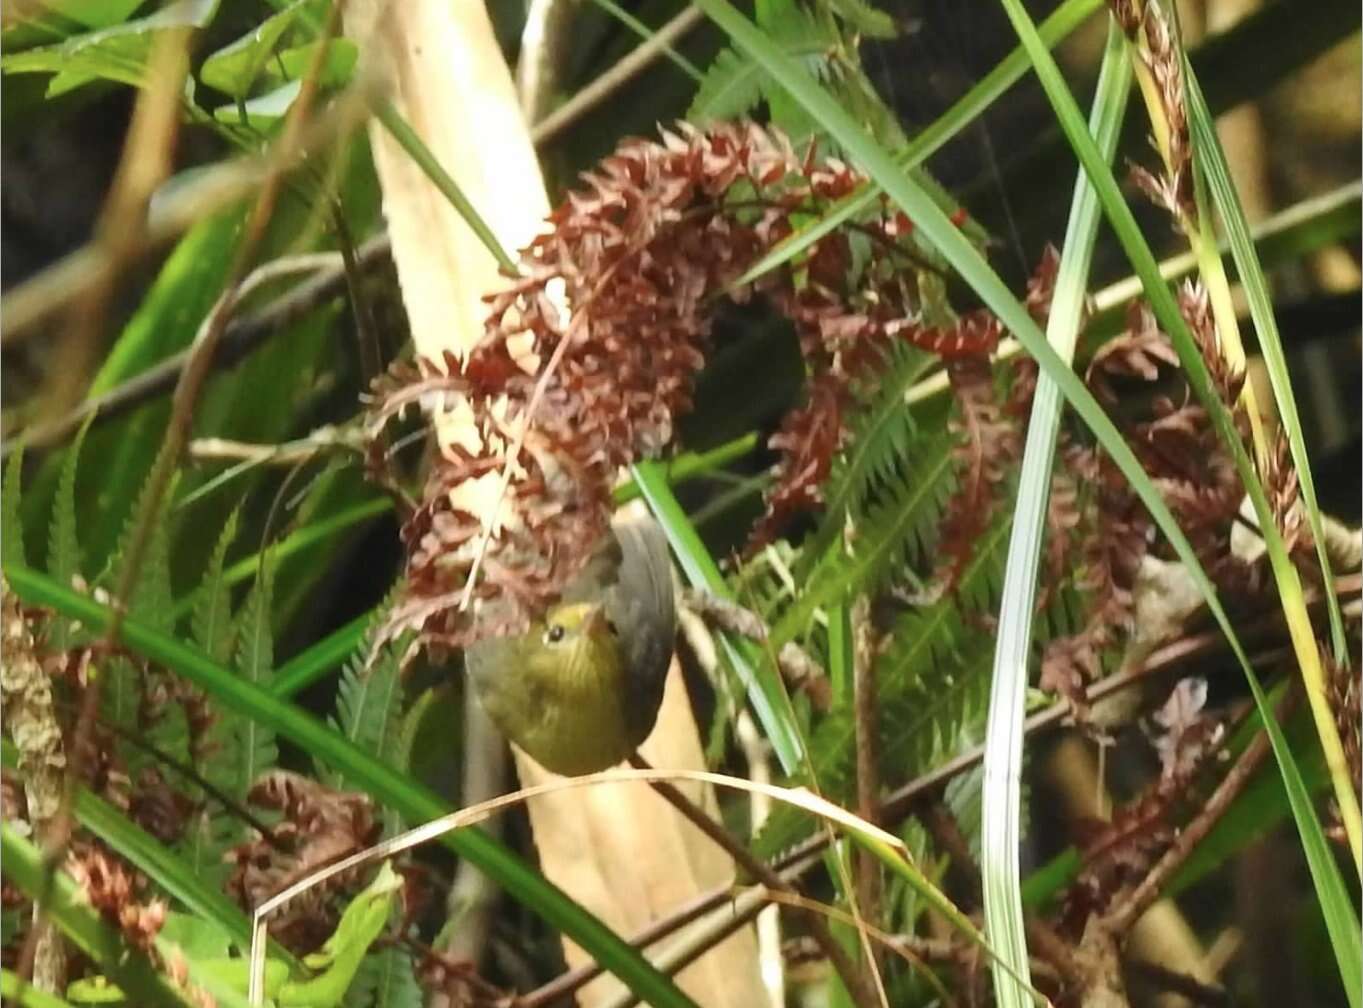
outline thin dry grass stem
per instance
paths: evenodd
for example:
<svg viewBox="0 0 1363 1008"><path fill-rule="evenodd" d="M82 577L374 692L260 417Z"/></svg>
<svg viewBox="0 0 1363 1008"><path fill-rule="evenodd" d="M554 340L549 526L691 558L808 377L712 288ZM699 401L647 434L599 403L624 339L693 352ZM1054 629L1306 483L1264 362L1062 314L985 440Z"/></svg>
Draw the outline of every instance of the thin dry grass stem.
<svg viewBox="0 0 1363 1008"><path fill-rule="evenodd" d="M629 943L636 948L643 948L661 940L727 903L731 903L731 913L686 942L690 961L721 942L732 933L746 924L766 906L765 889L749 889L734 897L732 887L727 886L700 895L630 937ZM516 1001L516 1008L540 1008L557 1003L601 974L604 970L598 963L592 962L562 974ZM818 855L810 855L787 866L779 872L783 880L792 883L818 862Z"/></svg>
<svg viewBox="0 0 1363 1008"><path fill-rule="evenodd" d="M875 641L870 615L870 600L863 596L854 603L850 613L853 668L853 697L855 716L855 753L858 814L868 822L880 823L880 794L879 713L874 670ZM859 851L856 862L857 914L873 920L879 919L881 899L880 865L869 851Z"/></svg>
<svg viewBox="0 0 1363 1008"><path fill-rule="evenodd" d="M586 113L617 92L657 59L669 47L705 19L703 12L693 5L688 5L655 33L557 109L537 122L531 133L536 144L545 142L559 135L583 117Z"/></svg>
<svg viewBox="0 0 1363 1008"><path fill-rule="evenodd" d="M658 794L734 859L743 871L773 892L795 894L795 890L771 868L751 853L746 847L677 788L667 781L654 781L651 785ZM810 915L806 921L811 935L843 981L856 1004L863 1006L887 1003L883 989L873 990L867 983L867 978L830 932L825 921L816 915ZM636 754L629 759L632 767L645 770L652 769L642 757Z"/></svg>
<svg viewBox="0 0 1363 1008"><path fill-rule="evenodd" d="M265 340L341 294L345 290L346 277L342 257L336 253L317 253L283 257L261 265L243 280L237 303L267 282L298 273L311 273L302 283L249 316L229 322L219 341L213 364L223 366L232 363ZM105 421L116 417L175 387L196 351L197 342L131 378L101 396L86 399L62 417L30 429L0 445L0 458L7 458L14 450L41 450L56 445L73 435L91 415ZM371 269L390 263L390 247L385 235L366 242L356 253L356 268Z"/></svg>
<svg viewBox="0 0 1363 1008"><path fill-rule="evenodd" d="M574 778L561 778L492 799L446 815L314 871L256 907L252 914L251 1004L259 1008L262 991L266 927L269 917L296 897L338 875L414 848L453 830L477 824L507 808L542 794L615 782L645 782L690 781L752 793L763 793L776 800L799 808L908 858L908 850L900 839L804 789L759 784L741 778L700 770L652 770L619 768Z"/></svg>
<svg viewBox="0 0 1363 1008"><path fill-rule="evenodd" d="M81 397L102 342L101 334L120 274L134 261L143 244L147 205L154 191L170 173L179 124L180 98L189 68L189 28L176 28L157 33L146 62L147 85L139 91L119 165L95 229L94 245L101 251L101 266L85 289L73 298L68 324L59 339L56 359L61 365L55 368L43 396L45 420L62 416Z"/></svg>
<svg viewBox="0 0 1363 1008"><path fill-rule="evenodd" d="M917 942L909 938L892 934L834 906L804 897L797 892L788 889L778 891L768 890L767 897L770 901L795 908L810 916L819 915L856 929L909 963L919 971L948 1006L955 1003L945 987L928 966Z"/></svg>

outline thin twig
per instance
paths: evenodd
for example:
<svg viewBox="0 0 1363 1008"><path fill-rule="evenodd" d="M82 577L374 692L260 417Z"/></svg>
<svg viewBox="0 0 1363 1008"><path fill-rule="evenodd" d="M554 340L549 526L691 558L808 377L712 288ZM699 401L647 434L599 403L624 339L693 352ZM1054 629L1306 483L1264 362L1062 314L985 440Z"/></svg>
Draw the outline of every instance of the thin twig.
<svg viewBox="0 0 1363 1008"><path fill-rule="evenodd" d="M793 886L782 878L775 870L759 859L746 847L674 785L666 781L654 781L650 784L656 792L721 848L726 851L747 874L774 892L794 892ZM843 981L854 1002L863 1008L872 1008L879 1003L874 991L845 950L833 937L823 916L807 913L807 923L810 933ZM645 759L636 753L630 757L629 764L639 769L652 769Z"/></svg>
<svg viewBox="0 0 1363 1008"><path fill-rule="evenodd" d="M584 115L633 79L675 41L703 20L703 12L693 5L689 6L673 18L652 37L642 43L608 70L576 94L567 102L535 125L531 132L532 140L538 145L549 141L575 123Z"/></svg>
<svg viewBox="0 0 1363 1008"><path fill-rule="evenodd" d="M760 616L748 608L704 590L688 589L682 594L682 605L697 614L710 626L763 644L770 639L770 630ZM824 669L796 643L787 641L775 657L782 676L792 685L802 689L828 681Z"/></svg>
<svg viewBox="0 0 1363 1008"><path fill-rule="evenodd" d="M1127 960L1127 967L1142 975L1150 982L1166 990L1179 994L1195 1003L1213 1008L1230 1008L1232 1000L1224 988L1207 984L1187 974L1172 970L1165 966L1145 960Z"/></svg>
<svg viewBox="0 0 1363 1008"><path fill-rule="evenodd" d="M1225 813L1262 763L1269 751L1268 733L1261 731L1247 746L1212 794L1191 821L1178 834L1169 848L1136 888L1105 916L1104 925L1115 935L1123 935L1156 899L1169 880ZM1283 708L1294 699L1294 692L1288 692ZM1280 709L1277 716L1281 719L1286 710Z"/></svg>
<svg viewBox="0 0 1363 1008"><path fill-rule="evenodd" d="M874 824L880 824L879 715L874 668L874 643L868 598L861 596L850 609L852 644L857 810L860 817ZM880 862L870 850L860 849L856 859L856 883L859 917L878 919L880 900Z"/></svg>
<svg viewBox="0 0 1363 1008"><path fill-rule="evenodd" d="M272 335L297 322L318 307L343 294L347 282L341 257L333 252L303 256L292 256L266 263L241 282L241 291L250 291L289 272L308 271L313 276L252 315L229 323L219 341L212 363L223 366L235 363ZM37 426L0 446L0 458L6 458L21 446L30 450L43 450L67 440L93 415L102 421L115 418L176 387L197 347L193 344L98 397L84 401L66 415L49 424ZM386 234L365 242L355 253L357 269L370 269L390 261L391 247Z"/></svg>

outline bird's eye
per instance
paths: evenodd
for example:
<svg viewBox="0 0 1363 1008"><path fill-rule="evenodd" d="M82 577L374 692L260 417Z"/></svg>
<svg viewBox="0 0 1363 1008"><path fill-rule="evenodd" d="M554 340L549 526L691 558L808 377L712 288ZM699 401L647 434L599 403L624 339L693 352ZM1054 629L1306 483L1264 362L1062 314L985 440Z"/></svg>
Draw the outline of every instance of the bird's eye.
<svg viewBox="0 0 1363 1008"><path fill-rule="evenodd" d="M557 643L561 641L565 634L565 630L563 626L559 624L551 624L548 628L545 634L545 640L549 643Z"/></svg>
<svg viewBox="0 0 1363 1008"><path fill-rule="evenodd" d="M608 620L606 625L609 633L614 637L619 637L619 629L614 621L610 621Z"/></svg>

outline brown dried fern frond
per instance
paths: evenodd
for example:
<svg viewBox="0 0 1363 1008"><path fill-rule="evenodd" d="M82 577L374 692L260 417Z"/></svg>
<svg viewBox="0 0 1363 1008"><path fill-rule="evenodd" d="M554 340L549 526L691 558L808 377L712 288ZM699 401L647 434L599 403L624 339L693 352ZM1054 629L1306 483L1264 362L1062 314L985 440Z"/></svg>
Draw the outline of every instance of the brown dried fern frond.
<svg viewBox="0 0 1363 1008"><path fill-rule="evenodd" d="M757 541L775 535L794 511L815 505L834 454L844 445L846 410L882 366L888 343L901 339L950 359L983 358L999 340L998 322L982 311L949 326L926 326L919 314L916 259L906 240L912 222L888 209L855 226L876 248L870 262L859 266L846 229L820 237L798 260L739 290L733 285L752 263L795 230L795 215L817 212L861 186L865 178L840 161L799 157L784 136L751 123L717 125L704 133L682 123L656 141L627 139L548 217L548 228L521 255L521 273L507 289L490 296L485 338L467 360L419 361L393 372L373 391L370 430L374 434L414 405L429 411L457 399L469 411L477 438L444 446L427 480L422 502L402 532L409 551L406 592L380 633L381 640L414 629L421 644L459 647L480 636L514 630L550 601L585 564L610 518L610 486L621 466L662 451L672 442L675 419L691 407L691 383L707 357L713 300L723 294L742 300L758 292L794 323L809 377L807 399L771 440L782 457ZM475 487L492 494L500 525L487 530L487 509L458 503ZM468 600L491 601L474 626Z"/></svg>

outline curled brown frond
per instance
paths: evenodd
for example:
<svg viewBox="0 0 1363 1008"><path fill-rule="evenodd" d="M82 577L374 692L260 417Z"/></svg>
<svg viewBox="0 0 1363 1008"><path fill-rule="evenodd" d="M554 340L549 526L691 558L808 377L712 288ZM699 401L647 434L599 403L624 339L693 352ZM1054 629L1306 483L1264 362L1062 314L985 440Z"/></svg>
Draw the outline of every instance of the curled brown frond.
<svg viewBox="0 0 1363 1008"><path fill-rule="evenodd" d="M406 589L380 633L380 641L413 629L422 645L458 647L477 637L514 630L553 599L586 562L609 520L611 483L620 467L669 447L677 417L690 408L692 380L707 358L713 301L722 294L741 300L757 293L794 322L808 374L806 399L771 440L781 457L755 542L777 535L791 514L820 502L820 486L847 434L842 419L858 396L873 388L890 343L903 340L951 361L984 360L998 342L1001 327L987 311L970 312L952 324L930 325L920 315L916 254L909 245L912 221L887 205L852 228L875 249L868 262L855 255L849 228L823 235L797 260L742 288L734 284L750 265L797 228L796 215L814 212L855 191L865 178L841 161L798 156L785 136L751 123L720 124L704 132L682 123L657 140L627 139L549 216L548 227L521 255L520 273L506 289L489 296L485 338L466 360L419 361L400 367L373 388L370 436L415 405L429 412L456 400L467 405L472 436L443 444L415 512L402 531L408 550ZM985 444L974 477L995 478L994 452ZM475 628L469 601L486 602Z"/></svg>
<svg viewBox="0 0 1363 1008"><path fill-rule="evenodd" d="M247 795L254 805L278 812L281 817L267 838L258 834L228 852L234 868L227 884L228 892L244 906L255 906L320 868L369 847L377 841L380 829L371 800L366 795L332 790L307 777L277 769L262 776ZM345 871L292 900L285 909L271 918L271 932L293 948L312 949L329 934L336 920L328 905L329 893L357 882L358 874Z"/></svg>

